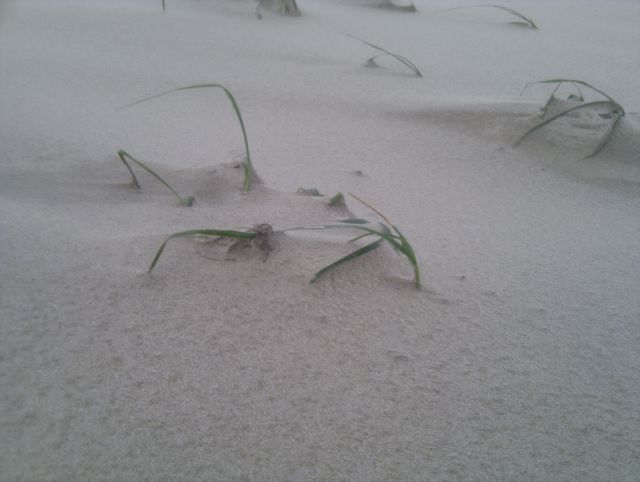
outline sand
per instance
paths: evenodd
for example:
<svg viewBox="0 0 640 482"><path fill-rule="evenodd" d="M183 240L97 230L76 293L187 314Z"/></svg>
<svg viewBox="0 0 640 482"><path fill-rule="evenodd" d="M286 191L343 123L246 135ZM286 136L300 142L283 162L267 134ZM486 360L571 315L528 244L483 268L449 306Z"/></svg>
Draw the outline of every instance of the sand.
<svg viewBox="0 0 640 482"><path fill-rule="evenodd" d="M166 13L152 0L4 0L0 5L0 471L1 480L218 480L223 481L636 480L640 469L640 268L640 91L636 88L640 69L640 5L635 1L503 1L535 19L539 31L511 24L511 16L493 9L441 10L466 3L418 0L416 14L375 8L375 1L299 0L300 18L282 17L265 9L257 20L254 2L241 0L168 0ZM384 212L406 235L418 254L424 287L416 291L410 264L386 245L309 283L316 271L352 250L343 231L276 233L268 258L252 247L227 251L224 244L183 238L171 241L152 274L146 273L154 253L170 233L193 228L241 228L269 222L276 230L331 222L353 215L376 221L376 215L347 195L347 210L326 205L335 192L354 192ZM583 160L609 125L590 109L538 131L514 149L513 142L537 121L551 88L537 85L520 94L526 82L558 77L582 79L607 92L628 111L608 145L594 158ZM261 181L248 193L242 193L242 170L232 167L244 157L242 134L228 100L220 90L185 91L122 110L130 102L178 87L215 82L224 84L235 94L246 124L253 162ZM150 176L140 172L141 192L134 189L116 154L119 148L150 164L183 194L196 196L194 207L186 208ZM378 58L378 69L364 66L377 51L344 34L351 34L409 58L423 71L422 79L391 58ZM317 189L328 197L298 195L299 187ZM553 109L570 105L567 87Z"/></svg>

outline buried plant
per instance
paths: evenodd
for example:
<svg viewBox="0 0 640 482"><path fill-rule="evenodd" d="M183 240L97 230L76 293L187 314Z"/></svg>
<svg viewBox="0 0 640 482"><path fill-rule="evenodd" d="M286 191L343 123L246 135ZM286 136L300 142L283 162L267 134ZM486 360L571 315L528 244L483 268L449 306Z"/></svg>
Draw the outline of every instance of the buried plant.
<svg viewBox="0 0 640 482"><path fill-rule="evenodd" d="M506 12L520 19L523 22L516 22L516 23L525 25L533 29L538 29L537 25L535 24L533 20L529 18L517 11L513 9L499 5L489 4L483 4L479 5L474 5L452 8L439 11L442 12L446 12L463 9L470 8L493 8L501 10Z"/></svg>
<svg viewBox="0 0 640 482"><path fill-rule="evenodd" d="M514 145L516 147L530 134L558 119L581 109L592 107L610 107L609 112L598 114L605 119L613 119L609 127L595 149L585 159L595 156L605 147L612 137L616 128L622 119L626 114L625 109L609 95L584 81L573 79L550 79L526 84L522 92L527 89L530 85L539 84L557 84L542 109L542 117L546 116L549 106L555 98L555 94L562 84L571 84L579 91L577 96L572 94L568 99L578 101L580 104L563 111L548 118L539 123L527 131L518 139ZM579 87L581 85L590 89L605 97L606 100L595 101L583 103L584 98Z"/></svg>
<svg viewBox="0 0 640 482"><path fill-rule="evenodd" d="M350 195L362 203L383 219L384 223L379 223L379 228L371 227L371 223L362 219L348 219L325 225L294 227L279 232L306 230L347 229L358 230L364 232L349 241L351 243L373 235L376 239L372 242L358 249L317 271L310 282L316 282L326 273L336 267L355 259L380 247L383 241L387 241L396 251L406 257L414 270L414 281L416 288L421 288L421 281L419 267L415 252L408 241L396 226L391 223L386 217L372 206L355 195ZM170 235L162 244L156 253L149 268L148 273L154 269L169 240L182 237L200 236L235 239L242 242L250 242L252 246L267 252L271 250L270 239L274 231L270 224L260 224L244 231L234 230L206 229L198 229L179 232Z"/></svg>
<svg viewBox="0 0 640 482"><path fill-rule="evenodd" d="M244 172L243 190L247 193L250 189L252 180L255 174L251 160L249 146L244 122L237 103L231 92L224 86L220 84L201 84L177 88L148 97L124 106L124 108L130 107L176 92L195 89L208 88L218 88L223 90L231 103L236 115L242 131L245 147L245 159L242 165Z"/></svg>
<svg viewBox="0 0 640 482"><path fill-rule="evenodd" d="M131 184L138 189L142 188L131 166L127 161L128 159L152 175L161 183L169 189L178 199L181 204L188 207L192 206L195 200L194 196L189 196L184 198L178 194L178 192L154 171L143 162L132 157L125 151L121 149L116 153L128 170L132 178Z"/></svg>
<svg viewBox="0 0 640 482"><path fill-rule="evenodd" d="M370 58L366 61L366 65L370 67L376 67L375 59L384 56L390 56L394 58L406 66L414 72L418 77L422 77L422 75L418 68L408 59L400 55L390 52L383 48L373 44L354 36L349 34L344 34L350 37L360 41L369 46L384 53L377 55Z"/></svg>
<svg viewBox="0 0 640 482"><path fill-rule="evenodd" d="M301 14L300 10L299 10L295 0L258 0L258 4L255 11L257 17L261 20L262 16L260 10L262 7L267 8L274 8L282 15L296 16L300 16Z"/></svg>

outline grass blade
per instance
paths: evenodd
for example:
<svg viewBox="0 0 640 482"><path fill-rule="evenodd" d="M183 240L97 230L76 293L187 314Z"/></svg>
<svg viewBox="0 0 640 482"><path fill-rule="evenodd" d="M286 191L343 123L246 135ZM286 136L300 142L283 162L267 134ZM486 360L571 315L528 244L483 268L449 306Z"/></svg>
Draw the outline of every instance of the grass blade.
<svg viewBox="0 0 640 482"><path fill-rule="evenodd" d="M162 10L165 11L166 11L166 9L165 0L162 0Z"/></svg>
<svg viewBox="0 0 640 482"><path fill-rule="evenodd" d="M412 70L418 77L422 77L420 70L410 61L406 58L400 55L391 52L383 48L349 34L344 34L359 41L390 56L394 58Z"/></svg>
<svg viewBox="0 0 640 482"><path fill-rule="evenodd" d="M188 207L192 206L195 199L192 195L185 198L181 197L176 190L172 187L154 171L143 162L132 157L125 151L121 149L117 154L129 171L132 177L132 182L139 190L141 187L131 167L127 161L126 158L136 163L140 167L152 175L165 186L177 197L181 204Z"/></svg>
<svg viewBox="0 0 640 482"><path fill-rule="evenodd" d="M319 278L327 272L334 268L347 262L357 258L379 247L383 240L382 238L381 238L367 245L366 245L323 268L316 272L314 276L311 281L311 283L317 282Z"/></svg>
<svg viewBox="0 0 640 482"><path fill-rule="evenodd" d="M244 173L243 189L246 193L250 190L252 179L255 173L253 167L250 155L249 145L244 122L238 105L232 93L223 85L214 83L210 84L201 84L177 88L151 96L129 104L123 107L124 109L130 107L176 92L180 91L205 88L218 88L222 89L230 101L235 112L241 128L244 140L246 154L245 157L245 162L243 163Z"/></svg>
<svg viewBox="0 0 640 482"><path fill-rule="evenodd" d="M585 159L591 158L597 155L608 143L611 139L616 128L621 120L623 116L620 112L614 112L615 120L611 124L608 130L605 134L600 142L593 152L584 158Z"/></svg>
<svg viewBox="0 0 640 482"><path fill-rule="evenodd" d="M439 11L441 12L445 12L463 9L470 8L486 8L486 7L499 9L504 11L519 18L525 22L530 28L534 29L538 29L537 25L535 24L533 20L525 16L519 12L513 9L499 5L489 4L482 4L480 5L474 5L452 8Z"/></svg>
<svg viewBox="0 0 640 482"><path fill-rule="evenodd" d="M180 237L197 236L197 235L235 238L240 239L252 239L256 237L258 233L250 231L246 232L241 231L229 230L201 229L194 230L191 230L175 233L169 236L162 244L158 250L148 270L149 274L153 270L164 250L169 240Z"/></svg>
<svg viewBox="0 0 640 482"><path fill-rule="evenodd" d="M560 78L558 79L551 79L539 81L531 82L526 84L522 92L524 92L530 85L541 84L545 84L558 83L556 84L569 83L576 85L574 86L580 85L584 86L598 93L608 99L611 103L615 105L620 112L623 118L626 114L624 108L616 101L610 96L601 90L584 81L573 79L564 79ZM554 94L557 89L557 87L554 91ZM578 87L579 93L580 91Z"/></svg>
<svg viewBox="0 0 640 482"><path fill-rule="evenodd" d="M606 105L610 106L613 105L617 112L620 106L616 103L608 100L606 101L599 101L591 102L579 105L575 107L569 109L551 117L548 119L538 124L526 132L518 139L514 145L516 148L528 135L541 128L561 117L565 116L574 111L588 107L602 106Z"/></svg>

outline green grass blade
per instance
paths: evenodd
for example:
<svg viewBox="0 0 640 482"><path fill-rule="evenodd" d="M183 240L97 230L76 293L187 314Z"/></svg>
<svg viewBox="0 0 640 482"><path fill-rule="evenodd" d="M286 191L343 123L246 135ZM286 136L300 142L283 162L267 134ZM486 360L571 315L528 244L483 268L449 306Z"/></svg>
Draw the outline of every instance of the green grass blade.
<svg viewBox="0 0 640 482"><path fill-rule="evenodd" d="M210 84L202 84L183 87L178 88L148 97L126 105L122 108L128 108L175 92L187 90L206 88L217 88L222 89L230 101L235 112L241 128L244 140L246 154L246 158L243 164L244 172L243 190L246 192L250 191L251 183L255 174L251 159L247 135L245 125L238 105L232 93L223 85L214 83Z"/></svg>
<svg viewBox="0 0 640 482"><path fill-rule="evenodd" d="M615 104L620 111L623 117L626 115L624 108L616 101L610 96L601 90L584 81L580 80L572 79L566 79L558 78L532 82L527 83L523 91L531 85L539 84L562 83L571 83L575 85L581 85L586 87L598 93L608 99L611 103Z"/></svg>
<svg viewBox="0 0 640 482"><path fill-rule="evenodd" d="M490 7L502 10L507 12L521 19L526 23L533 29L538 29L537 25L533 21L533 20L525 16L519 12L513 9L504 6L489 4L484 5L478 5L478 7Z"/></svg>
<svg viewBox="0 0 640 482"><path fill-rule="evenodd" d="M621 113L617 112L613 114L615 115L615 120L611 124L608 130L605 134L600 142L593 152L584 158L585 159L591 158L597 155L608 143L611 139L615 130L619 123L623 119Z"/></svg>
<svg viewBox="0 0 640 482"><path fill-rule="evenodd" d="M166 9L165 0L162 0L162 10L165 11L166 11Z"/></svg>
<svg viewBox="0 0 640 482"><path fill-rule="evenodd" d="M575 107L569 109L558 114L553 116L530 129L518 139L514 145L516 148L528 135L541 128L561 117L565 116L574 111L588 107L602 106L607 105L611 106L613 103L613 106L617 111L620 106L616 103L608 100L606 101L599 101L591 102L579 105Z"/></svg>
<svg viewBox="0 0 640 482"><path fill-rule="evenodd" d="M180 237L197 236L195 235L209 236L226 237L242 239L251 239L255 238L257 234L254 232L246 232L231 230L200 229L191 230L175 233L169 236L162 244L156 254L147 272L151 272L157 263L169 240Z"/></svg>
<svg viewBox="0 0 640 482"><path fill-rule="evenodd" d="M519 18L525 22L529 27L534 29L538 29L537 25L535 24L533 20L525 16L519 12L513 9L506 7L498 5L490 4L483 4L479 5L474 5L459 7L452 8L441 10L439 12L446 12L470 8L484 8L486 7L499 9L504 11Z"/></svg>
<svg viewBox="0 0 640 482"><path fill-rule="evenodd" d="M383 48L349 34L344 34L359 41L390 56L394 58L412 70L418 77L422 77L420 70L410 61L406 58L400 55L391 52Z"/></svg>
<svg viewBox="0 0 640 482"><path fill-rule="evenodd" d="M391 226L396 232L400 239L403 248L402 252L407 258L412 266L414 270L414 281L416 288L421 289L421 277L418 264L417 257L413 248L408 241L396 226Z"/></svg>
<svg viewBox="0 0 640 482"><path fill-rule="evenodd" d="M135 161L136 160L132 158L123 150L119 150L117 154L121 160L128 170L132 178L132 183L137 189L141 189L141 186L134 172L129 164L126 160L126 157L130 157L131 159Z"/></svg>
<svg viewBox="0 0 640 482"><path fill-rule="evenodd" d="M383 240L382 238L366 245L323 268L317 272L315 274L311 281L311 283L317 282L319 278L327 272L334 268L347 262L357 258L379 247Z"/></svg>
<svg viewBox="0 0 640 482"><path fill-rule="evenodd" d="M141 187L132 169L125 159L127 158L136 163L140 167L152 175L165 186L177 197L181 204L188 207L192 206L195 199L191 196L184 198L180 196L176 190L172 187L154 171L143 162L132 157L125 150L119 150L117 154L132 175L133 183L137 188Z"/></svg>

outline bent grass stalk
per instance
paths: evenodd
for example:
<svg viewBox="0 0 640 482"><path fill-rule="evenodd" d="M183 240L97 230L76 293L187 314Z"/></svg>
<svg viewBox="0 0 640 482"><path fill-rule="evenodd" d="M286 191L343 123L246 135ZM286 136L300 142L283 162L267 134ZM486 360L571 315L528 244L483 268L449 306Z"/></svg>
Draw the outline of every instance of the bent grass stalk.
<svg viewBox="0 0 640 482"><path fill-rule="evenodd" d="M571 83L577 88L580 95L579 100L583 97L578 85L584 86L604 96L608 100L589 102L570 108L547 119L534 126L526 132L515 142L514 147L516 147L530 134L558 119L578 110L589 107L600 107L609 106L614 109L608 114L614 115L614 120L609 128L593 152L586 156L585 159L592 157L599 153L607 144L614 134L615 130L626 113L623 107L609 95L584 81L573 79L550 79L548 80L533 82L526 84L521 94L531 85L538 84L557 84L543 108L543 116L546 115L548 107L552 101L556 92L563 83Z"/></svg>
<svg viewBox="0 0 640 482"><path fill-rule="evenodd" d="M388 55L394 58L412 70L418 77L422 77L420 70L409 60L405 57L391 52L383 48L361 39L350 34L344 34L350 37L360 41L369 46L384 53L371 58L366 62L375 64L374 59L384 55Z"/></svg>
<svg viewBox="0 0 640 482"><path fill-rule="evenodd" d="M364 233L350 240L351 243L369 236L378 236L376 240L354 251L317 271L312 278L312 283L317 281L330 270L347 262L353 260L378 248L386 240L395 250L406 257L412 266L414 273L414 282L417 289L421 288L421 281L419 267L415 252L408 241L396 226L391 223L383 214L355 195L350 195L381 217L388 225L381 223L381 229L375 229L367 226L369 222L362 219L348 219L339 221L335 224L295 227L283 230L282 232L305 230L350 229L363 231ZM166 238L156 253L148 270L149 273L154 269L169 240L180 237L199 236L206 236L223 237L250 240L256 239L260 233L254 229L247 231L208 229L197 229L175 233Z"/></svg>
<svg viewBox="0 0 640 482"><path fill-rule="evenodd" d="M244 176L243 189L246 193L250 190L252 179L255 173L252 164L245 125L237 103L231 92L224 85L212 83L214 84L205 84L195 85L177 88L148 97L124 106L124 109L179 91L207 88L217 88L222 89L230 101L235 112L242 131L245 147L245 162L243 162Z"/></svg>
<svg viewBox="0 0 640 482"><path fill-rule="evenodd" d="M527 17L519 12L511 8L505 7L500 5L490 4L483 4L479 5L474 5L452 8L439 11L441 12L445 12L463 9L470 8L493 8L501 10L506 12L521 19L526 25L533 29L538 29L537 25L536 25L532 19Z"/></svg>
<svg viewBox="0 0 640 482"><path fill-rule="evenodd" d="M117 153L118 156L130 173L132 178L132 183L136 188L141 189L141 186L133 170L127 160L127 158L152 175L173 193L183 205L189 207L193 205L195 198L191 196L184 198L170 185L154 171L143 162L134 158L125 151L121 149Z"/></svg>

